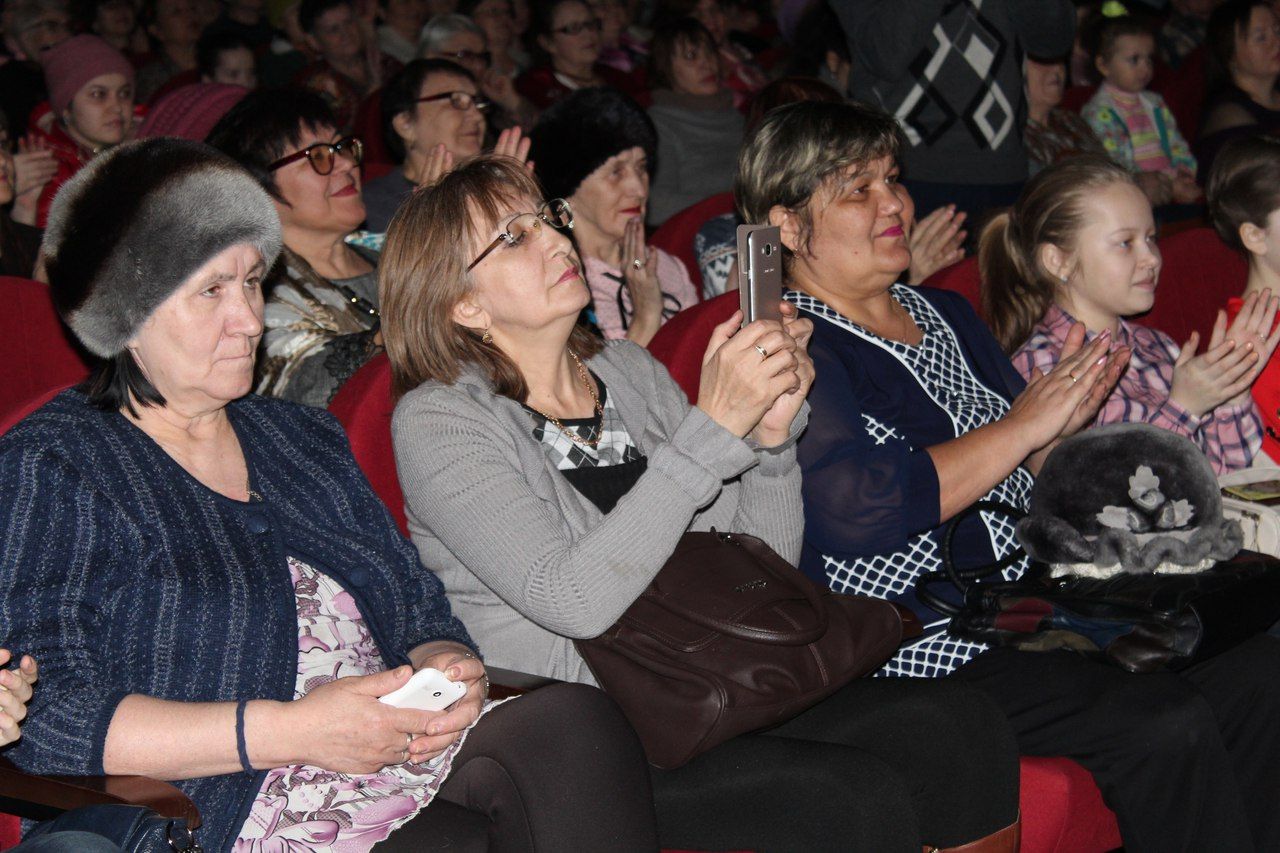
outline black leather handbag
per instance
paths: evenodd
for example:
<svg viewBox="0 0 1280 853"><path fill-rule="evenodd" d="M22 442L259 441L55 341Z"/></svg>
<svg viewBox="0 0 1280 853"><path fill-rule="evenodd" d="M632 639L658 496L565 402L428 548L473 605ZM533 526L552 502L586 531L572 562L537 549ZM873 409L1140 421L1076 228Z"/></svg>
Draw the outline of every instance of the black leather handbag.
<svg viewBox="0 0 1280 853"><path fill-rule="evenodd" d="M949 633L967 639L1031 651L1071 649L1132 671L1178 670L1213 657L1266 630L1280 620L1280 559L1248 551L1193 574L1122 574L1102 579L1070 576L1051 578L1045 564L1034 563L1019 581L983 582L1023 556L1021 549L996 564L964 569L953 564L952 543L960 518L977 511L1000 512L1019 518L1024 514L1010 506L982 501L950 521L943 534L939 553L944 570L920 576L916 589L918 600L951 617ZM959 591L959 603L939 595L932 587L941 584Z"/></svg>
<svg viewBox="0 0 1280 853"><path fill-rule="evenodd" d="M26 834L25 841L53 833L75 831L97 834L114 843L127 853L201 853L202 849L186 821L180 818L167 818L144 806L105 804L81 807L39 824Z"/></svg>
<svg viewBox="0 0 1280 853"><path fill-rule="evenodd" d="M921 633L915 615L879 599L834 594L816 585L756 537L712 531L685 533L671 557L643 593L608 631L596 638L575 643L601 687L617 702L638 734L651 764L662 769L677 768L698 754L737 735L782 723L887 661L905 637Z"/></svg>

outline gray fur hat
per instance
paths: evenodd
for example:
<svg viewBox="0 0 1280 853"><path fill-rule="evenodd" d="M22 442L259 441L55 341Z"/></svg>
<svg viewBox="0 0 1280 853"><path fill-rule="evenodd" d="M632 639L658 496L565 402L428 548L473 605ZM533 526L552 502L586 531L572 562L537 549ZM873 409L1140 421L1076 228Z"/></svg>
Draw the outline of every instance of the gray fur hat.
<svg viewBox="0 0 1280 853"><path fill-rule="evenodd" d="M205 144L169 138L153 138L120 146L94 159L61 188L52 204L42 246L55 307L87 350L108 359L122 352L147 318L195 271L227 248L244 242L256 246L269 268L279 253L282 240L278 215L269 196L241 166Z"/></svg>
<svg viewBox="0 0 1280 853"><path fill-rule="evenodd" d="M1066 574L1102 578L1117 574L1194 573L1234 556L1242 547L1242 532L1236 520L1224 518L1218 483L1204 453L1188 438L1148 424L1130 423L1087 429L1063 441L1046 459L1031 494L1029 515L1017 524L1017 536L1031 558L1050 564L1053 577Z"/></svg>

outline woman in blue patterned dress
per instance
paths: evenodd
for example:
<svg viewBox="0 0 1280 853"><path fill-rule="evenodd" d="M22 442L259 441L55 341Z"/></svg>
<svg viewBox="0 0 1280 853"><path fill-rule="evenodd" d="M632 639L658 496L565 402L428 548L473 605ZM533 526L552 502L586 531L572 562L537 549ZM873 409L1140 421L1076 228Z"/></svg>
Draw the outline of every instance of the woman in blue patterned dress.
<svg viewBox="0 0 1280 853"><path fill-rule="evenodd" d="M815 324L809 350L815 366L810 423L797 448L804 481L805 531L801 569L838 591L879 596L910 605L928 626L924 637L900 650L881 675L960 678L986 691L1010 718L1023 754L1070 756L1089 768L1117 816L1126 849L1279 849L1280 825L1269 800L1280 787L1280 737L1268 720L1280 711L1280 644L1265 636L1182 673L1135 675L1066 651L1037 653L988 648L947 635L946 618L917 602L913 589L920 574L940 568L938 540L947 522L984 497L1024 508L1040 462L1060 439L1086 426L1120 375L1129 353L1101 336L1085 346L1082 326L1072 329L1056 369L1024 383L970 306L956 294L898 284L911 260L903 234L911 231L913 202L897 180L901 133L893 117L870 106L808 102L771 112L741 153L736 198L748 221L781 226L789 300ZM953 551L960 566L991 563L1016 548L1009 520L999 515L968 515L958 527ZM1004 573L1013 579L1026 568L1017 562Z"/></svg>

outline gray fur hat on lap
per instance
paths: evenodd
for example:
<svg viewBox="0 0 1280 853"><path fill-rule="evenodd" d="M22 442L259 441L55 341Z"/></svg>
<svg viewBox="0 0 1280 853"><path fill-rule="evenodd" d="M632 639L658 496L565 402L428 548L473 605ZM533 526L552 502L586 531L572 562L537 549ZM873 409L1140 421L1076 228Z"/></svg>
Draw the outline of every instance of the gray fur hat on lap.
<svg viewBox="0 0 1280 853"><path fill-rule="evenodd" d="M1204 452L1186 437L1146 424L1130 423L1088 429L1063 441L1046 459L1031 493L1029 514L1017 524L1017 536L1031 558L1050 564L1053 576L1068 575L1103 578L1117 574L1194 573L1234 556L1242 547L1242 532L1237 521L1224 518L1218 482Z"/></svg>
<svg viewBox="0 0 1280 853"><path fill-rule="evenodd" d="M157 137L120 146L95 158L61 188L52 205L42 244L54 305L86 349L106 359L122 353L148 317L200 267L230 246L247 243L256 247L269 268L279 253L282 240L278 215L269 196L241 166L203 143Z"/></svg>

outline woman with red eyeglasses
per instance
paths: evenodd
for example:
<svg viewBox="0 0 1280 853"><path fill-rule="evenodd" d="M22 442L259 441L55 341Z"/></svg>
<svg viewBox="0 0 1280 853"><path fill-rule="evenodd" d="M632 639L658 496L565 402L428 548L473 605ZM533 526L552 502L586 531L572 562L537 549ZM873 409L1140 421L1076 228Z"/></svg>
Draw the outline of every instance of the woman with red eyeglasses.
<svg viewBox="0 0 1280 853"><path fill-rule="evenodd" d="M600 62L602 24L596 13L582 0L543 0L533 6L531 27L528 35L531 50L542 60L515 80L515 89L539 110L543 109L573 91L596 86L611 86L632 96L647 106L648 94L638 79Z"/></svg>
<svg viewBox="0 0 1280 853"><path fill-rule="evenodd" d="M208 141L248 169L271 196L280 218L284 247L272 273L264 320L266 326L258 362L257 392L324 408L342 383L381 348L375 253L344 241L366 218L359 168L363 153L361 141L341 134L331 111L321 96L297 88L254 91L237 104L211 131Z"/></svg>

